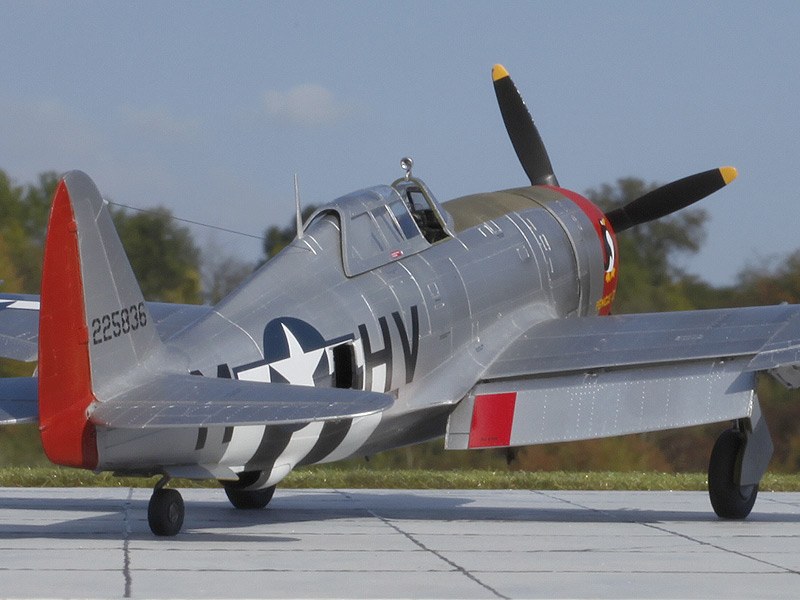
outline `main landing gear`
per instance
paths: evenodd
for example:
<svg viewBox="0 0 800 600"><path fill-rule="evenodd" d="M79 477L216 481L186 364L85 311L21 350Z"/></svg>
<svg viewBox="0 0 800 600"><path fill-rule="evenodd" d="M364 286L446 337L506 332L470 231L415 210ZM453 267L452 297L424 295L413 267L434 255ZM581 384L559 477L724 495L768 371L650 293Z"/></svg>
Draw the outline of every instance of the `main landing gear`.
<svg viewBox="0 0 800 600"><path fill-rule="evenodd" d="M185 508L181 494L178 490L164 488L171 478L165 474L158 482L155 487L148 506L148 521L151 531L157 536L167 537L177 535L180 531L184 522ZM232 505L238 509L260 509L266 507L271 500L277 486L260 487L266 480L269 475L259 472L248 472L240 475L239 481L233 482L223 482L225 492Z"/></svg>
<svg viewBox="0 0 800 600"><path fill-rule="evenodd" d="M728 429L721 434L714 445L711 455L708 472L708 489L711 503L715 512L719 517L729 519L743 519L748 516L755 502L759 488L759 484L739 485L737 475L737 464L741 463L743 451L745 446L745 436L736 429Z"/></svg>
<svg viewBox="0 0 800 600"><path fill-rule="evenodd" d="M716 441L711 454L708 472L708 489L711 503L715 513L722 519L744 519L749 515L757 497L760 480L765 472L773 451L771 438L756 402L751 418L737 420L734 427L723 432Z"/></svg>
<svg viewBox="0 0 800 600"><path fill-rule="evenodd" d="M232 482L222 482L226 494L230 502L235 508L248 510L255 509L261 509L267 506L273 496L277 486L273 485L266 487L261 487L267 480L270 474L257 471L240 473L238 481Z"/></svg>
<svg viewBox="0 0 800 600"><path fill-rule="evenodd" d="M180 491L173 489L168 489L164 487L171 478L166 474L157 483L148 505L148 522L152 532L157 536L176 536L182 528L185 514L185 507Z"/></svg>

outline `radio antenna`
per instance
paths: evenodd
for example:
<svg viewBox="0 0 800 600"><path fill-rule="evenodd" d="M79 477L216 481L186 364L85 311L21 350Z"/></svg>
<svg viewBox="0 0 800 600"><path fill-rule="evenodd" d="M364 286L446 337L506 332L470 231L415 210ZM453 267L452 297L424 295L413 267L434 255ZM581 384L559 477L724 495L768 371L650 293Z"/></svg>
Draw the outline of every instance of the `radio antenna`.
<svg viewBox="0 0 800 600"><path fill-rule="evenodd" d="M295 203L296 213L296 219L297 239L301 239L303 236L303 228L300 199L298 177L297 173L295 173L294 176Z"/></svg>

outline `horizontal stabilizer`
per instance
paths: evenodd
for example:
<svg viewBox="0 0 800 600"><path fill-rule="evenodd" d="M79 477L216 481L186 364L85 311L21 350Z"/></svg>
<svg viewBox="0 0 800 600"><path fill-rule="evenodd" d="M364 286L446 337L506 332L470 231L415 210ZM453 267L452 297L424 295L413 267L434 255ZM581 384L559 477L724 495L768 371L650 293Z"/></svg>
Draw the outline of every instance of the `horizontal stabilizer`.
<svg viewBox="0 0 800 600"><path fill-rule="evenodd" d="M38 353L38 344L34 341L30 341L19 339L15 337L3 334L0 334L0 357L7 358L14 360L26 362L32 362L36 360Z"/></svg>
<svg viewBox="0 0 800 600"><path fill-rule="evenodd" d="M40 297L36 295L0 294L0 357L27 362L36 361L38 356L38 340ZM213 312L213 308L206 305L195 305L154 302L145 302L146 307L162 340L168 340L174 335L193 323Z"/></svg>
<svg viewBox="0 0 800 600"><path fill-rule="evenodd" d="M39 297L30 295L4 294L0 296L0 357L27 362L36 361L38 352L38 333Z"/></svg>
<svg viewBox="0 0 800 600"><path fill-rule="evenodd" d="M36 422L38 418L38 377L20 377L18 378L6 378L0 379L0 425Z"/></svg>
<svg viewBox="0 0 800 600"><path fill-rule="evenodd" d="M386 394L334 388L319 388L286 384L255 382L177 374L165 374L132 388L113 398L95 405L90 418L95 425L123 429L228 426L266 424L281 425L351 418L380 412L392 406L393 398Z"/></svg>

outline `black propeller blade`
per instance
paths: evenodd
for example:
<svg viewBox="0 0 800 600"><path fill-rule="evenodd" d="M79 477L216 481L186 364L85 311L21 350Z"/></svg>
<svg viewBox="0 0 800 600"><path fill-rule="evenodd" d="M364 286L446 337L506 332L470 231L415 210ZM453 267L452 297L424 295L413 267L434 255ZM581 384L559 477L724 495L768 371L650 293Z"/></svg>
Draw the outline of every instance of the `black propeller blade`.
<svg viewBox="0 0 800 600"><path fill-rule="evenodd" d="M519 160L532 185L558 185L551 163L540 135L522 98L505 68L498 64L493 67L492 74L496 96L506 128Z"/></svg>
<svg viewBox="0 0 800 600"><path fill-rule="evenodd" d="M629 228L667 215L693 204L725 186L736 178L738 172L732 167L722 167L686 177L660 187L621 207L607 213L607 218L616 233ZM506 128L520 162L532 185L559 185L540 135L522 98L507 71L501 64L493 66L492 74L496 96Z"/></svg>
<svg viewBox="0 0 800 600"><path fill-rule="evenodd" d="M737 172L734 167L721 167L689 176L667 184L656 189L632 201L623 207L617 208L607 213L607 217L614 231L619 232L634 226L659 218L686 207L702 199L725 186L736 178Z"/></svg>

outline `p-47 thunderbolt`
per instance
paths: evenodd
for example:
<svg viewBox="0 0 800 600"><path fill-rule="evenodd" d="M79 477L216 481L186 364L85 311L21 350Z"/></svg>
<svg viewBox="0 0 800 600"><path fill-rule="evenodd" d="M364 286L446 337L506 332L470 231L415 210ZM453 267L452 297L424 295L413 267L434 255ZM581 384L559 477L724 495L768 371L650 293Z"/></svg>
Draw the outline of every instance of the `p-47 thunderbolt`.
<svg viewBox="0 0 800 600"><path fill-rule="evenodd" d="M149 526L157 536L178 534L186 512L179 491L166 487L171 477L219 480L235 508L266 507L278 483L297 466L363 456L444 436L449 449L500 448L610 436L729 421L712 450L708 481L712 508L722 518L742 519L750 513L773 447L754 389L757 373L767 372L789 387L800 386L800 307L789 305L658 314L610 315L619 274L617 234L691 204L728 184L737 174L731 167L710 170L670 183L606 214L583 196L559 186L540 135L507 71L498 64L492 72L502 118L531 186L467 196L440 203L404 160L405 174L390 185L378 185L335 199L298 226L297 238L215 307L150 303L143 298L104 201L92 181L83 172L67 172L55 191L47 231L40 296L0 296L0 356L39 363L34 377L3 379L0 385L0 423L38 422L45 453L54 464L128 475L161 476L148 505Z"/></svg>

